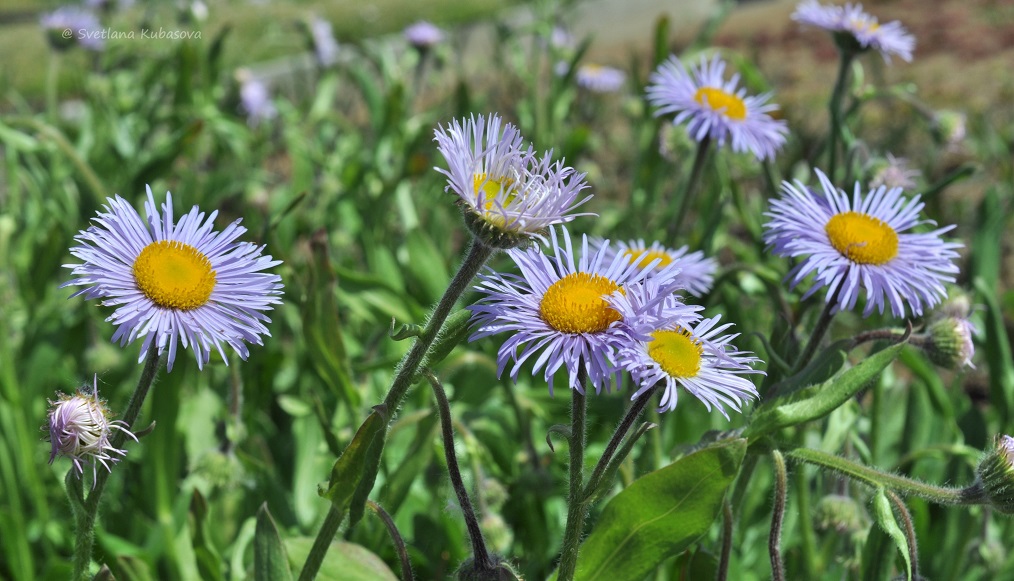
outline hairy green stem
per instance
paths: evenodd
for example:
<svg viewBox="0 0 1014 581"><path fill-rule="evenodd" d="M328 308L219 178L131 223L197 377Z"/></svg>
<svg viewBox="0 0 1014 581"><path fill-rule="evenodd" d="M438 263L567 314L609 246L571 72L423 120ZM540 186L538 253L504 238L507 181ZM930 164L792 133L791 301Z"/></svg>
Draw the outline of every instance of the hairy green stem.
<svg viewBox="0 0 1014 581"><path fill-rule="evenodd" d="M949 505L974 505L987 503L984 490L975 485L963 488L941 487L925 483L909 478L881 471L839 456L807 448L796 448L784 454L791 460L816 465L833 471L846 477L874 488L882 487L899 492L904 495L917 496L938 504Z"/></svg>
<svg viewBox="0 0 1014 581"><path fill-rule="evenodd" d="M586 397L583 392L586 382L586 372L582 363L578 375L578 385L581 390L571 388L571 407L572 417L569 447L569 486L568 511L559 570L558 581L572 581L575 573L583 526L587 511L587 505L583 497L583 467L585 443L586 411Z"/></svg>
<svg viewBox="0 0 1014 581"><path fill-rule="evenodd" d="M786 507L787 493L787 472L783 455L777 450L773 450L771 454L775 471L775 492L771 528L769 538L769 554L772 571L772 581L784 581L785 574L780 547L782 529ZM807 527L807 522L802 524Z"/></svg>
<svg viewBox="0 0 1014 581"><path fill-rule="evenodd" d="M699 143L693 162L690 174L683 188L680 204L674 220L667 226L667 239L671 240L676 239L689 208L691 200L695 194L707 157L711 140L710 135L706 135Z"/></svg>
<svg viewBox="0 0 1014 581"><path fill-rule="evenodd" d="M319 530L297 581L312 581L315 577L335 535L344 517L344 513L340 511L332 504Z"/></svg>
<svg viewBox="0 0 1014 581"><path fill-rule="evenodd" d="M795 374L804 368L810 361L817 350L820 343L830 326L831 321L834 315L833 311L836 306L847 276L849 275L847 269L837 287L823 309L815 327L803 351L797 359L792 369L791 374Z"/></svg>
<svg viewBox="0 0 1014 581"><path fill-rule="evenodd" d="M904 526L903 530L906 537L907 541L911 564L911 573L912 579L919 579L918 570L918 555L917 540L913 524L911 515L905 503L897 494L889 490L886 493L888 498L894 506L901 519Z"/></svg>
<svg viewBox="0 0 1014 581"><path fill-rule="evenodd" d="M399 558L402 574L402 581L410 581L414 580L414 576L408 554L406 545L393 520L389 514L377 503L371 500L367 500L367 507L371 509L381 520L388 531L394 545L395 551Z"/></svg>
<svg viewBox="0 0 1014 581"><path fill-rule="evenodd" d="M94 527L100 499L111 472L98 470L92 490L84 501L82 509L75 512L76 530L73 562L74 568L73 579L79 581L89 578L88 573L94 541ZM139 414L140 410L150 388L153 384L159 369L164 365L166 356L160 357L154 340L148 351L140 379L121 417L128 430L132 428ZM121 448L127 436L124 431L114 430L110 438L110 447Z"/></svg>
<svg viewBox="0 0 1014 581"><path fill-rule="evenodd" d="M619 446L647 405L650 398L658 388L654 386L633 401L608 443L588 480L583 496L586 502L594 493L605 473L608 466Z"/></svg>

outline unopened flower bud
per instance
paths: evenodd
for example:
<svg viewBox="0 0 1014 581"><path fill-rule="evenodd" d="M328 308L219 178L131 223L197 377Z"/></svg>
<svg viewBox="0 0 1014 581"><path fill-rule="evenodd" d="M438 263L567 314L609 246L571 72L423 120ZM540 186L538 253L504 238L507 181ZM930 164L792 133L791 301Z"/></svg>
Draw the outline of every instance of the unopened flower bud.
<svg viewBox="0 0 1014 581"><path fill-rule="evenodd" d="M816 506L813 517L815 527L820 530L825 531L833 530L839 533L854 532L865 529L867 519L864 509L856 500L848 496L834 494L823 497Z"/></svg>
<svg viewBox="0 0 1014 581"><path fill-rule="evenodd" d="M991 505L1000 512L1006 514L1014 514L1014 438L1007 435L998 437L993 448L980 462L976 470L977 476L976 485L980 487Z"/></svg>
<svg viewBox="0 0 1014 581"><path fill-rule="evenodd" d="M965 366L974 367L972 360L974 353L974 345L972 339L972 335L975 330L972 324L964 317L946 316L929 324L923 346L930 359L936 364L949 369L959 369Z"/></svg>
<svg viewBox="0 0 1014 581"><path fill-rule="evenodd" d="M934 136L938 142L949 147L956 147L965 139L967 131L967 118L965 114L959 111L947 110L943 110L938 112L933 116L931 129Z"/></svg>
<svg viewBox="0 0 1014 581"><path fill-rule="evenodd" d="M57 401L51 401L48 423L49 439L52 443L50 463L58 456L65 456L70 458L79 475L83 474L85 466L91 466L95 478L97 466L101 464L107 471L111 471L111 465L117 463L127 452L111 446L110 435L113 428L118 429L136 441L136 437L129 431L123 422L109 420L110 413L105 404L97 395L97 374L91 394L81 389L75 396L60 395Z"/></svg>

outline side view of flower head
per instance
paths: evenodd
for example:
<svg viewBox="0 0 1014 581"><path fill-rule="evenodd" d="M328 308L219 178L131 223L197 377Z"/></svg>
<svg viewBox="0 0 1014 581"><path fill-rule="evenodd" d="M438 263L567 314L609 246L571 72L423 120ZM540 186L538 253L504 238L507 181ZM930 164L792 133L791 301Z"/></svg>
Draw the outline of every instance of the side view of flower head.
<svg viewBox="0 0 1014 581"><path fill-rule="evenodd" d="M655 241L649 246L642 239L628 241L618 241L613 247L613 252L643 266L655 261L654 271L660 271L675 263L680 270L676 280L687 293L695 297L706 295L711 289L718 263L714 258L705 258L703 251L689 252L689 246L685 245L676 249L667 248L661 242ZM600 239L593 241L593 245L602 243Z"/></svg>
<svg viewBox="0 0 1014 581"><path fill-rule="evenodd" d="M98 397L97 374L90 394L83 388L73 396L61 394L56 402L50 401L51 407L48 417L48 436L52 446L49 462L51 463L59 456L69 457L79 475L83 475L84 467L91 465L94 477L98 465L102 465L107 471L111 471L111 464L115 464L126 454L125 450L114 448L110 442L110 434L113 429L119 430L137 442L137 439L123 422L109 419L110 414L103 401Z"/></svg>
<svg viewBox="0 0 1014 581"><path fill-rule="evenodd" d="M498 351L498 373L502 374L509 362L513 362L510 375L516 381L522 364L538 352L542 351L534 364L534 372L544 369L544 376L552 393L554 374L562 367L568 371L568 387L583 393L585 386L578 381L578 369L583 369L596 392L609 391L618 380L619 372L613 362L614 349L631 340L630 330L621 320L621 315L608 304L606 297L651 274L655 264L643 265L619 256L607 257L614 253L605 242L598 250L590 250L588 238L583 236L579 254L575 255L569 232L564 227L558 236L556 228L550 231L552 255L548 256L538 247L510 250L509 254L520 270L521 276L491 272L480 275L480 284L474 288L486 296L470 307L476 329L470 340L505 332L512 333ZM669 287L671 295L678 269L673 265L653 275L660 287Z"/></svg>
<svg viewBox="0 0 1014 581"><path fill-rule="evenodd" d="M803 183L782 182L783 196L771 202L771 210L765 214L772 219L765 226L764 241L776 255L786 257L806 257L786 276L793 288L811 273L816 273L813 286L804 294L804 299L824 287L828 287L826 302L836 301L835 310L851 310L857 303L860 289L865 289L866 305L862 315L869 316L875 308L882 314L888 303L894 317L905 317L906 304L913 315L921 315L925 307L932 307L946 297L945 283L954 282L958 267L954 263L960 243L944 242L940 235L953 229L953 225L922 233L908 231L922 224L936 225L932 220L920 220L919 215L924 206L918 195L907 201L900 188L877 187L863 196L860 183L856 182L852 198L832 185L824 172L816 170L824 195L809 190Z"/></svg>
<svg viewBox="0 0 1014 581"><path fill-rule="evenodd" d="M759 159L771 159L784 146L788 132L786 121L773 119L769 113L778 110L778 106L768 102L770 94L755 96L747 95L746 90L739 87L739 74L733 75L727 82L724 78L726 63L717 55L709 59L704 57L688 71L682 61L673 55L652 73L647 90L648 101L657 108L656 116L675 113L673 124L687 123L687 132L699 143L708 137L722 147L728 141L733 151L751 153Z"/></svg>
<svg viewBox="0 0 1014 581"><path fill-rule="evenodd" d="M262 253L264 247L236 240L246 231L237 220L219 232L212 229L217 210L207 216L196 206L174 223L171 193L167 195L160 211L148 187L144 218L122 197L109 198L92 226L76 235L78 244L69 251L84 263L66 265L75 277L60 287L81 286L72 296L101 299L101 305L116 307L109 319L116 327L112 340L124 345L143 337L140 362L154 344L160 354L168 350L168 370L172 368L179 346L193 348L199 368L208 363L212 347L228 362L222 344L228 344L244 360L249 353L246 343L261 344L261 335L270 335L264 323L271 321L264 313L280 302L283 287L279 275L261 272L281 263Z"/></svg>
<svg viewBox="0 0 1014 581"><path fill-rule="evenodd" d="M816 0L805 0L798 5L791 18L803 24L819 27L839 35L844 35L843 40L850 40L856 44L859 51L873 49L879 52L888 63L893 54L910 63L912 55L915 45L915 38L896 20L881 25L876 17L865 12L860 4L846 4L845 6L823 5Z"/></svg>
<svg viewBox="0 0 1014 581"><path fill-rule="evenodd" d="M635 399L658 385L664 386L658 411L673 411L678 402L678 388L682 387L704 404L710 412L713 406L728 419L725 405L739 412L746 401L757 397L757 391L752 382L742 375L764 373L749 366L761 361L750 353L737 350L731 343L739 334L723 334L732 324L716 326L722 317L702 319L698 312L701 308L684 305L673 295L657 288L654 279L628 285L625 293L614 293L608 300L632 329L632 339L618 349L618 365L630 373L636 389L631 399Z"/></svg>
<svg viewBox="0 0 1014 581"><path fill-rule="evenodd" d="M583 175L560 161L553 163L551 150L539 158L530 146L523 150L523 139L516 127L509 123L504 123L498 115L492 114L487 119L481 115L452 123L435 131L435 140L448 165L448 170L435 168L449 179L445 191L454 191L466 208L466 221L473 232L484 242L496 246L511 247L531 237L536 237L549 226L570 221L579 214L572 213L575 208L590 199L591 195L578 199L580 192L587 187Z"/></svg>

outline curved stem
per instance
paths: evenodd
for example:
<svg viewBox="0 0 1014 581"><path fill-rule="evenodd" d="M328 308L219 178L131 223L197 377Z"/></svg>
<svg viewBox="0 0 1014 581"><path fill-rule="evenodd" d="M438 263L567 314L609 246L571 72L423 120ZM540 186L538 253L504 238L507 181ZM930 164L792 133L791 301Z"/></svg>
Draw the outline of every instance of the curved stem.
<svg viewBox="0 0 1014 581"><path fill-rule="evenodd" d="M710 135L707 135L699 142L689 177L683 188L682 196L678 210L674 220L669 225L667 229L667 235L670 240L674 239L679 231L694 195L703 170L709 149L711 139Z"/></svg>
<svg viewBox="0 0 1014 581"><path fill-rule="evenodd" d="M75 512L76 536L73 561L74 567L73 579L78 580L87 579L94 539L94 527L100 499L111 472L98 470L92 490L84 501L82 509ZM129 430L135 423L145 398L167 356L159 357L157 346L153 342L149 349L141 376L122 416L122 420ZM124 430L114 430L110 438L110 447L121 448L127 436Z"/></svg>
<svg viewBox="0 0 1014 581"><path fill-rule="evenodd" d="M587 501L599 485L613 456L623 440L645 408L651 396L658 388L656 386L649 389L632 403L609 441L585 486L583 498Z"/></svg>
<svg viewBox="0 0 1014 581"><path fill-rule="evenodd" d="M771 527L769 538L769 555L771 564L773 581L784 581L785 575L780 548L782 527L786 508L787 490L787 472L783 455L777 450L773 450L772 455L775 471L775 493Z"/></svg>
<svg viewBox="0 0 1014 581"><path fill-rule="evenodd" d="M460 468L455 455L452 422L450 409L446 394L440 382L430 371L426 370L424 374L432 388L436 399L442 434L443 444L448 473L460 505L473 550L473 561L480 570L492 570L494 565L486 547L479 524L460 473Z"/></svg>
<svg viewBox="0 0 1014 581"><path fill-rule="evenodd" d="M984 491L978 486L974 485L963 488L955 488L935 486L905 477L881 471L858 463L839 456L807 448L796 448L784 454L791 460L807 463L826 468L851 479L875 488L884 487L908 495L917 496L939 504L952 505L971 505L988 503Z"/></svg>
<svg viewBox="0 0 1014 581"><path fill-rule="evenodd" d="M586 397L583 392L586 382L586 372L584 366L579 361L578 385L582 390L571 389L571 407L572 417L570 442L568 511L559 571L558 581L572 581L574 577L587 505L583 498L583 468L585 441L586 409Z"/></svg>
<svg viewBox="0 0 1014 581"><path fill-rule="evenodd" d="M414 577L407 551L406 545L393 520L389 514L377 503L371 500L367 500L367 505L381 520L387 529L390 535L400 562L403 581L413 581Z"/></svg>
<svg viewBox="0 0 1014 581"><path fill-rule="evenodd" d="M908 546L911 564L911 579L919 579L918 570L918 555L917 540L912 520L911 515L906 505L898 495L892 491L886 491L888 499L892 502L904 525L904 533L906 537Z"/></svg>

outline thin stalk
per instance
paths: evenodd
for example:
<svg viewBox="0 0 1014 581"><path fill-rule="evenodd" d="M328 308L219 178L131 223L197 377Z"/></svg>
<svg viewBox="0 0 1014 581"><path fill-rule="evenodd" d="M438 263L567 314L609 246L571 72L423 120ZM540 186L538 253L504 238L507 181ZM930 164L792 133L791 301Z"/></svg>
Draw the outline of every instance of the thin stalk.
<svg viewBox="0 0 1014 581"><path fill-rule="evenodd" d="M886 493L889 500L891 501L900 517L904 526L903 530L907 540L911 564L911 575L912 579L919 579L918 570L918 555L917 540L913 524L911 515L906 505L900 497L892 491L888 490Z"/></svg>
<svg viewBox="0 0 1014 581"><path fill-rule="evenodd" d="M341 523L344 518L344 513L331 506L319 530L303 568L297 581L313 581Z"/></svg>
<svg viewBox="0 0 1014 581"><path fill-rule="evenodd" d="M727 581L728 570L731 554L734 520L731 504L727 496L723 503L723 514L722 543L719 563L716 577L716 581Z"/></svg>
<svg viewBox="0 0 1014 581"><path fill-rule="evenodd" d="M88 573L94 541L94 527L100 499L111 472L98 470L92 490L85 499L82 510L75 513L76 536L73 560L74 568L73 579L80 581L89 578ZM159 357L157 345L153 342L149 349L139 381L121 418L129 431L136 421L145 398L167 356ZM126 432L121 430L114 430L110 438L110 447L120 448L127 437Z"/></svg>
<svg viewBox="0 0 1014 581"><path fill-rule="evenodd" d="M771 528L769 538L769 555L771 564L773 581L784 581L785 574L780 547L782 529L787 502L787 472L783 455L777 450L773 450L771 454L775 470L775 492Z"/></svg>
<svg viewBox="0 0 1014 581"><path fill-rule="evenodd" d="M669 240L674 240L679 232L686 214L688 212L691 200L696 192L697 186L701 176L709 150L711 139L710 135L706 135L699 143L688 180L684 185L679 207L674 220L668 225L667 232L667 236Z"/></svg>
<svg viewBox="0 0 1014 581"><path fill-rule="evenodd" d="M873 488L883 487L907 495L921 497L937 504L950 505L971 505L984 504L988 502L981 487L974 485L963 488L940 487L866 466L839 456L807 448L796 448L784 454L791 460L811 464L827 469Z"/></svg>
<svg viewBox="0 0 1014 581"><path fill-rule="evenodd" d="M479 524L461 476L460 469L455 453L451 413L447 396L440 382L428 369L424 374L432 388L436 399L442 434L443 444L448 473L460 505L473 550L473 561L479 569L489 571L493 569L494 565L486 547Z"/></svg>
<svg viewBox="0 0 1014 581"><path fill-rule="evenodd" d="M583 465L585 444L586 412L586 397L583 392L586 382L586 372L582 363L578 375L578 385L582 390L571 389L571 407L572 417L570 443L568 511L558 577L558 581L570 581L574 578L587 506L583 497Z"/></svg>
<svg viewBox="0 0 1014 581"><path fill-rule="evenodd" d="M608 443L593 471L584 490L583 498L587 501L599 485L613 456L626 436L645 408L651 396L658 389L655 385L644 393L632 403Z"/></svg>
<svg viewBox="0 0 1014 581"><path fill-rule="evenodd" d="M837 287L823 309L815 327L803 351L797 359L790 375L798 372L804 368L810 361L815 353L821 341L829 328L833 315L833 311L836 306L848 273L847 271L840 281Z"/></svg>
<svg viewBox="0 0 1014 581"><path fill-rule="evenodd" d="M378 504L371 500L367 500L366 504L381 520L387 529L394 545L401 567L403 581L413 581L414 577L407 551L406 545L393 520L389 514Z"/></svg>
<svg viewBox="0 0 1014 581"><path fill-rule="evenodd" d="M842 115L841 106L853 53L840 49L839 67L835 86L829 104L830 124L830 132L828 140L829 154L828 177L834 182L837 162L837 151L841 133L842 121Z"/></svg>

